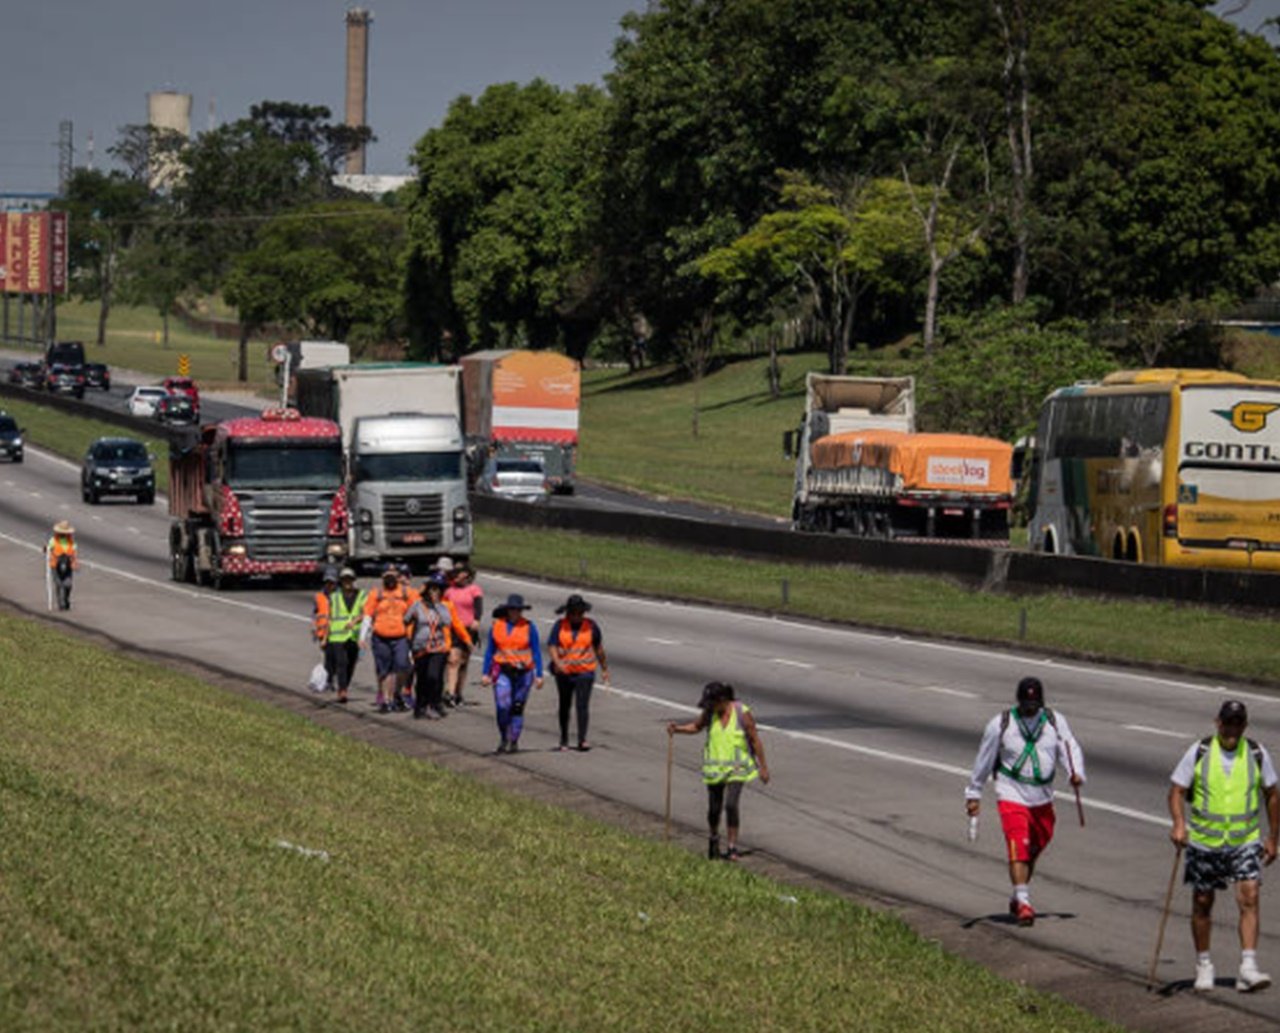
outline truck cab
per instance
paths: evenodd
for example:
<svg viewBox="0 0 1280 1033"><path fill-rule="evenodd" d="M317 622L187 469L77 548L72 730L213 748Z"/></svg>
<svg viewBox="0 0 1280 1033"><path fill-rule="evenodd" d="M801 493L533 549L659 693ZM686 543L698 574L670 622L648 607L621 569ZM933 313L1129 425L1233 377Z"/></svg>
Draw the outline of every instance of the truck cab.
<svg viewBox="0 0 1280 1033"><path fill-rule="evenodd" d="M467 495L463 434L457 417L444 414L394 413L383 416L366 416L355 419L348 448L348 496L350 516L350 556L356 562L372 562L388 556L433 560L442 555L470 555L472 548L472 532Z"/></svg>

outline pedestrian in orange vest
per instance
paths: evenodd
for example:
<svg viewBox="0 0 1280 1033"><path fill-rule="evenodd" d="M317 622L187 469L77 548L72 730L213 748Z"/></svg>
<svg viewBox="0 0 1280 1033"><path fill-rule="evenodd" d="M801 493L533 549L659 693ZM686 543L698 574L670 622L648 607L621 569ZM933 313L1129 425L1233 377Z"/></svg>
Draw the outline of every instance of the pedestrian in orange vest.
<svg viewBox="0 0 1280 1033"><path fill-rule="evenodd" d="M408 629L405 617L415 598L401 583L399 571L394 564L389 564L384 571L381 586L370 591L365 605L361 631L361 647L371 646L378 681L375 704L380 713L408 709L399 692L405 686L410 668Z"/></svg>
<svg viewBox="0 0 1280 1033"><path fill-rule="evenodd" d="M443 573L435 571L426 580L421 597L410 608L405 618L411 624L411 648L416 674L413 717L417 718L440 719L446 716L443 707L443 695L446 666L454 641L463 642L469 649L471 640L453 605L443 598L446 581Z"/></svg>
<svg viewBox="0 0 1280 1033"><path fill-rule="evenodd" d="M334 687L334 666L327 646L330 627L330 597L337 588L338 580L338 571L336 567L330 566L325 568L323 575L323 587L313 598L312 636L321 651L325 670L327 677L324 691L331 691Z"/></svg>
<svg viewBox="0 0 1280 1033"><path fill-rule="evenodd" d="M73 526L65 520L60 520L52 527L52 535L45 547L47 565L56 587L57 603L60 610L69 610L73 573L78 567L78 556Z"/></svg>
<svg viewBox="0 0 1280 1033"><path fill-rule="evenodd" d="M543 682L541 649L536 627L524 617L523 611L531 609L520 594L509 594L505 603L495 608L484 661L484 673L481 680L483 686L493 685L496 716L501 738L497 753L516 753L523 726L523 714L531 689L541 689Z"/></svg>
<svg viewBox="0 0 1280 1033"><path fill-rule="evenodd" d="M555 612L564 615L554 623L547 637L551 670L555 677L559 698L560 751L569 749L568 729L571 710L576 709L578 751L586 751L591 748L587 738L590 698L597 670L604 684L609 684L610 679L607 659L602 643L602 634L598 624L585 615L592 607L580 594L572 594Z"/></svg>

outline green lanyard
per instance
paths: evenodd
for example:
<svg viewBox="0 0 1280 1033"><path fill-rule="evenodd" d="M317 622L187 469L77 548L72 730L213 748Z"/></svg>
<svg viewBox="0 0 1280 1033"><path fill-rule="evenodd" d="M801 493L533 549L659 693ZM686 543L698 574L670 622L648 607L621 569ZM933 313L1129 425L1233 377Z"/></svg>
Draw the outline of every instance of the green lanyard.
<svg viewBox="0 0 1280 1033"><path fill-rule="evenodd" d="M997 771L1020 782L1041 785L1047 784L1051 780L1042 778L1036 746L1047 720L1047 713L1042 709L1033 728L1028 732L1025 723L1014 707L1009 711L1015 720L1024 739L1024 748L1011 769L1002 765L997 765ZM1022 775L1022 770L1029 759L1032 766L1032 774L1030 778Z"/></svg>

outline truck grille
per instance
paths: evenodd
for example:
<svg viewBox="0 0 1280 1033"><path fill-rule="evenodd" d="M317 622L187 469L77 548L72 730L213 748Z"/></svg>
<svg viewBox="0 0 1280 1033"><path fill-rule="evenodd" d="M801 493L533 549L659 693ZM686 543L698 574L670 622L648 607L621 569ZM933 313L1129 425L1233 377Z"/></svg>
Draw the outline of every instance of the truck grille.
<svg viewBox="0 0 1280 1033"><path fill-rule="evenodd" d="M407 496L388 496L383 499L383 518L388 545L404 545L437 546L443 542L444 520L442 495L411 495Z"/></svg>
<svg viewBox="0 0 1280 1033"><path fill-rule="evenodd" d="M262 493L238 495L250 557L256 560L271 561L318 561L324 556L327 539L328 517L333 495L326 493L301 493L294 495Z"/></svg>

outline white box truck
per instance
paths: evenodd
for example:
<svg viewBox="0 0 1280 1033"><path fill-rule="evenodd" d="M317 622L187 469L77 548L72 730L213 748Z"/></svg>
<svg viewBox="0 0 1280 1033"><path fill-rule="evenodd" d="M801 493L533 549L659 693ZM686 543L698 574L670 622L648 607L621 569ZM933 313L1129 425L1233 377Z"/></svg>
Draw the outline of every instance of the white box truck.
<svg viewBox="0 0 1280 1033"><path fill-rule="evenodd" d="M334 420L342 429L346 460L346 485L350 524L350 559L363 567L393 559L424 568L441 556L468 557L472 550L472 526L468 501L461 416L458 367L412 363L389 363L336 366L298 372L298 406L301 412Z"/></svg>

